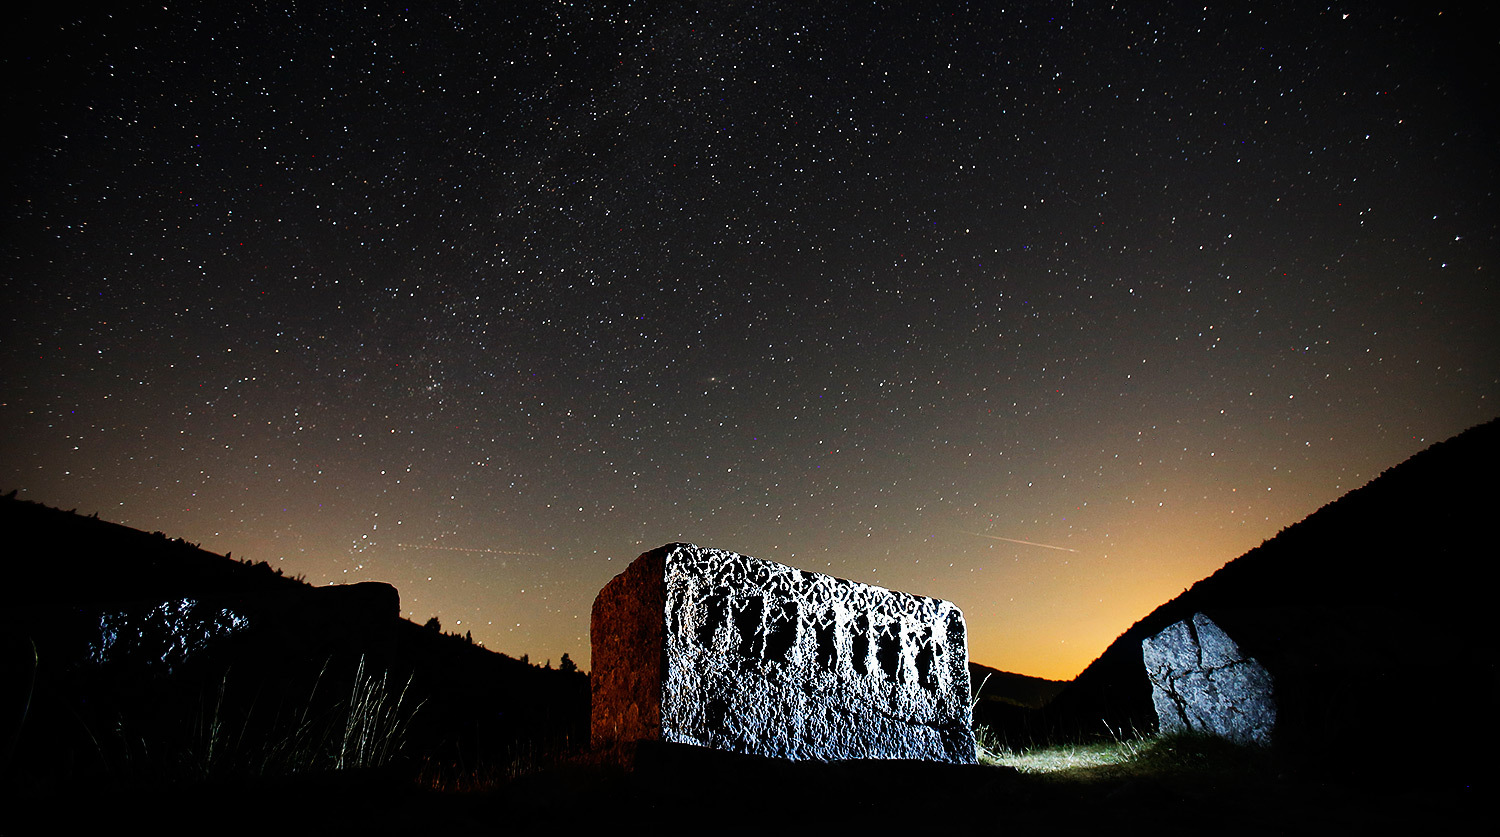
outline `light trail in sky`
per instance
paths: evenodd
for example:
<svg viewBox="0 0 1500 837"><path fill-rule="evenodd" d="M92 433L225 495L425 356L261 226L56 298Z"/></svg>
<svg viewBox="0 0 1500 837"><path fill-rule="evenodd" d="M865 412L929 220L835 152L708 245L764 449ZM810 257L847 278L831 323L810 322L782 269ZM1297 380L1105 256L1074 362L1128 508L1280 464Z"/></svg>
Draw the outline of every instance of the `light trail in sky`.
<svg viewBox="0 0 1500 837"><path fill-rule="evenodd" d="M466 548L429 545L395 544L398 548L407 549L438 550L490 554L526 556L540 557L539 553L519 551L511 551L483 548Z"/></svg>
<svg viewBox="0 0 1500 837"><path fill-rule="evenodd" d="M1009 538L974 532L964 532L966 534L1019 544L1040 547L1073 553L1077 553L1079 550L1064 547L1028 541Z"/></svg>

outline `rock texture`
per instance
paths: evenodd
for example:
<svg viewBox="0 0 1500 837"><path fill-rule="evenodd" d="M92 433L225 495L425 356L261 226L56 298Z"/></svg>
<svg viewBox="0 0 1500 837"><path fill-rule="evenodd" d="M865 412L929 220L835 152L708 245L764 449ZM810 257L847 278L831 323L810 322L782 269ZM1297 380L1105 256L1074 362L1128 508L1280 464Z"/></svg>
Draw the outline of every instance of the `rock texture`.
<svg viewBox="0 0 1500 837"><path fill-rule="evenodd" d="M253 627L285 642L320 648L332 642L385 639L400 612L399 593L392 585L378 582L357 583L208 598L176 597L163 601L120 603L97 614L97 630L89 632L88 657L94 664L134 664L169 673L219 647L228 638Z"/></svg>
<svg viewBox="0 0 1500 837"><path fill-rule="evenodd" d="M245 615L227 607L219 607L191 598L182 598L135 608L107 611L99 615L97 636L90 642L89 653L91 661L97 664L125 662L160 668L169 672L201 654L221 640L248 627L251 620Z"/></svg>
<svg viewBox="0 0 1500 837"><path fill-rule="evenodd" d="M914 759L971 764L976 756L970 718L965 622L954 604L843 580L729 552L676 543L644 554L599 593L592 612L592 736L596 747L641 740L687 743L736 752L792 759Z"/></svg>
<svg viewBox="0 0 1500 837"><path fill-rule="evenodd" d="M1190 731L1215 735L1238 743L1270 746L1277 715L1273 678L1263 665L1242 653L1236 643L1206 615L1197 612L1188 620L1177 622L1142 643L1143 661L1152 686L1152 699L1157 712L1159 733Z"/></svg>
<svg viewBox="0 0 1500 837"><path fill-rule="evenodd" d="M1329 769L1330 757L1361 781L1387 783L1390 770L1390 729L1401 725L1423 727L1427 719L1441 719L1446 728L1465 732L1424 736L1423 781L1463 783L1468 776L1493 774L1490 754L1500 747L1500 726L1490 721L1500 703L1500 655L1495 654L1492 518L1500 498L1500 418L1420 452L1239 557L1135 622L1043 709L998 730L1010 740L1062 735L1085 740L1123 729L1149 729L1158 722L1153 687L1142 660L1142 642L1199 613L1205 613L1273 676L1276 708L1274 746L1288 768L1312 775Z"/></svg>

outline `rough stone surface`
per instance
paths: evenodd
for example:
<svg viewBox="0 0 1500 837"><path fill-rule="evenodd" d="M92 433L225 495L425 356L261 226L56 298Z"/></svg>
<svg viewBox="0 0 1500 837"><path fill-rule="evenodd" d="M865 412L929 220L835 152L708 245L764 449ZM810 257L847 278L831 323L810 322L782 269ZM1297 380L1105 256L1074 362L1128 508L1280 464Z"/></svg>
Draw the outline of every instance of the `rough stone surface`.
<svg viewBox="0 0 1500 837"><path fill-rule="evenodd" d="M290 642L318 645L330 640L377 637L386 632L382 628L400 617L399 593L390 584L363 581L356 584L306 588L209 600L182 596L168 600L124 603L97 614L97 628L88 639L88 658L96 664L132 663L169 673L213 650L225 639L253 627L270 631Z"/></svg>
<svg viewBox="0 0 1500 837"><path fill-rule="evenodd" d="M597 748L632 741L664 741L788 759L912 759L973 764L976 749L971 728L965 622L953 603L843 580L729 552L676 543L644 554L601 590L592 610L592 738Z"/></svg>
<svg viewBox="0 0 1500 837"><path fill-rule="evenodd" d="M98 634L89 647L90 659L97 664L127 661L171 671L202 653L221 639L249 627L251 621L245 615L228 608L211 605L192 598L181 598L136 608L107 611L99 615Z"/></svg>
<svg viewBox="0 0 1500 837"><path fill-rule="evenodd" d="M1142 641L1143 660L1152 686L1152 697L1161 734L1190 731L1215 735L1239 743L1270 746L1277 715L1273 677L1258 661L1242 654L1237 644L1207 616L1197 612L1191 619L1175 623L1155 636Z"/></svg>

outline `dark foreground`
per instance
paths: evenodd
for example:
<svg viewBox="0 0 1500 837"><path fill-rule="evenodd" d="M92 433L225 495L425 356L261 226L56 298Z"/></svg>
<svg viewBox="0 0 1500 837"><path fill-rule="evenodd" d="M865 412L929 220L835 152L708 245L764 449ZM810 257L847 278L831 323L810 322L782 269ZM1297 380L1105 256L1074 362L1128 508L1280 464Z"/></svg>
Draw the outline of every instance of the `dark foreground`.
<svg viewBox="0 0 1500 837"><path fill-rule="evenodd" d="M1099 835L1126 830L1168 834L1421 833L1494 824L1494 802L1490 783L1425 785L1402 780L1400 767L1358 780L1297 781L1270 774L1221 782L1201 776L1073 776L1067 779L1020 774L1008 768L903 762L786 763L674 745L654 745L620 756L582 758L481 791L432 791L398 771L348 772L294 780L209 784L107 792L75 789L64 797L20 800L8 805L3 834L111 832L121 825L143 825L154 833L365 834L540 833L613 830L636 823L659 832L774 833L779 830L914 827L967 835L1025 832Z"/></svg>

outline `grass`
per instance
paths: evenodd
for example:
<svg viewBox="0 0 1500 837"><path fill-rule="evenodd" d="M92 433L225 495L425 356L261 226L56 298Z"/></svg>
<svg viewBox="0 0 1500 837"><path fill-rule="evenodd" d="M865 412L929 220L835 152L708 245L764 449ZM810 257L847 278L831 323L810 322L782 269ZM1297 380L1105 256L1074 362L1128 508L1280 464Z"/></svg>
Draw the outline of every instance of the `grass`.
<svg viewBox="0 0 1500 837"><path fill-rule="evenodd" d="M424 757L415 780L417 785L437 791L462 794L494 791L521 777L539 774L565 763L573 752L566 739L521 739L509 743L502 751L492 754L475 765L458 760Z"/></svg>
<svg viewBox="0 0 1500 837"><path fill-rule="evenodd" d="M302 698L263 692L257 685L227 671L189 700L196 706L157 711L157 706L130 704L119 709L104 747L94 738L103 768L118 779L137 782L282 777L297 774L384 767L398 757L405 747L407 730L424 703L411 699L412 678L393 680L388 672L372 670L361 656L351 679L331 689L326 684L327 662Z"/></svg>
<svg viewBox="0 0 1500 837"><path fill-rule="evenodd" d="M407 700L414 674L397 690L385 671L377 675L366 672L365 659L361 656L349 701L346 705L342 736L333 763L334 769L381 767L388 762L403 748L405 732L415 714L422 707L422 701L408 711L402 707L410 704Z"/></svg>
<svg viewBox="0 0 1500 837"><path fill-rule="evenodd" d="M1057 744L1013 750L997 740L982 726L976 731L980 763L1010 767L1022 773L1065 782L1114 781L1149 778L1187 785L1208 786L1258 781L1271 778L1275 772L1269 751L1238 745L1216 737L1194 734L1175 734L1164 736L1135 734L1090 742Z"/></svg>
<svg viewBox="0 0 1500 837"><path fill-rule="evenodd" d="M1081 744L1067 744L1013 751L1002 747L982 750L980 758L981 763L1010 767L1027 774L1068 774L1101 767L1130 764L1139 759L1143 750L1150 746L1148 741L1138 739L1119 742L1110 741Z"/></svg>

